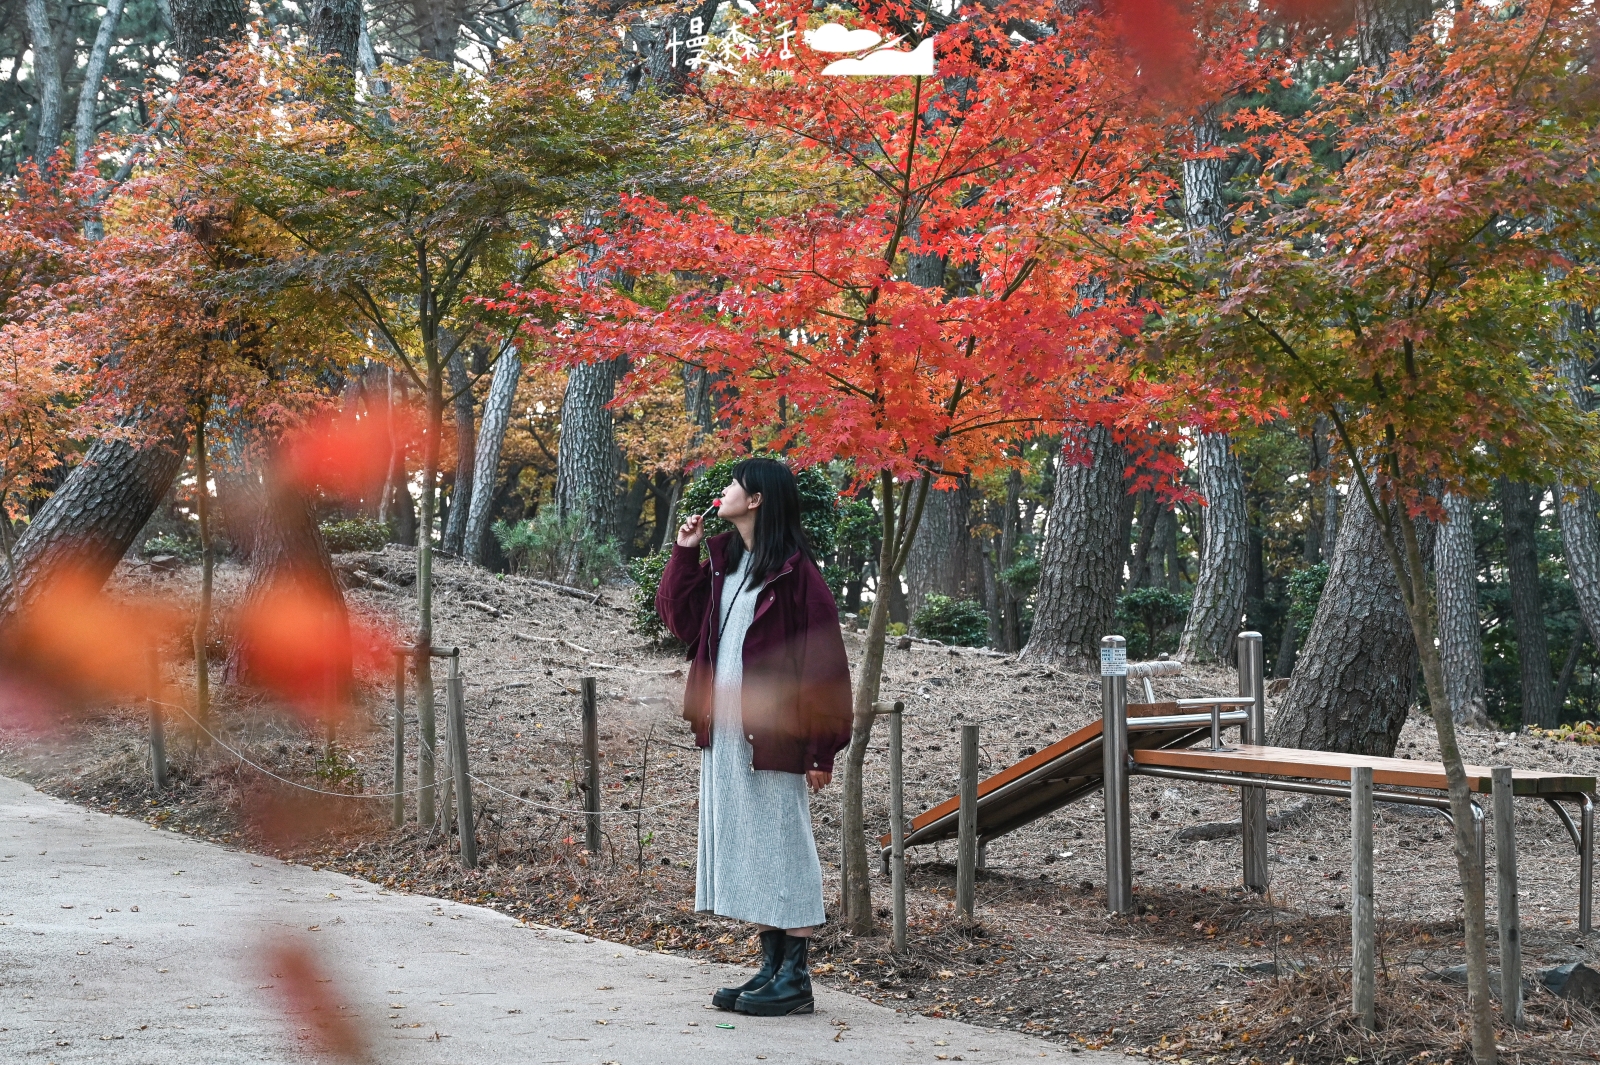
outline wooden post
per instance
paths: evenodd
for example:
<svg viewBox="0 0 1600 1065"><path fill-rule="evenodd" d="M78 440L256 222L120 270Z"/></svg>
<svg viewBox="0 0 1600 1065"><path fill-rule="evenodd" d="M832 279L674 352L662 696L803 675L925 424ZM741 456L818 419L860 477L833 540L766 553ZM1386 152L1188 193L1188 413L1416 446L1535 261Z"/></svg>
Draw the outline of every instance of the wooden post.
<svg viewBox="0 0 1600 1065"><path fill-rule="evenodd" d="M585 837L587 850L592 857L598 858L601 848L600 799L600 781L596 682L594 676L581 677L582 703L582 738L585 762L584 803L586 826Z"/></svg>
<svg viewBox="0 0 1600 1065"><path fill-rule="evenodd" d="M154 788L158 791L165 790L167 781L167 765L165 751L164 712L159 700L161 689L161 673L158 655L152 646L149 653L150 696L148 700L152 778Z"/></svg>
<svg viewBox="0 0 1600 1065"><path fill-rule="evenodd" d="M907 948L907 918L905 888L904 817L903 786L903 701L886 704L890 723L889 739L891 868L893 903L893 928L892 951L902 954Z"/></svg>
<svg viewBox="0 0 1600 1065"><path fill-rule="evenodd" d="M1497 865L1497 907L1501 981L1502 1012L1510 1024L1520 1025L1525 1022L1523 997L1517 865L1514 825L1513 769L1503 766L1492 768L1492 794Z"/></svg>
<svg viewBox="0 0 1600 1065"><path fill-rule="evenodd" d="M414 651L416 658L415 676L418 689L419 741L418 764L418 824L431 831L435 824L437 795L436 777L437 743L434 696L432 688L431 647L419 645Z"/></svg>
<svg viewBox="0 0 1600 1065"><path fill-rule="evenodd" d="M1352 908L1352 1006L1359 1023L1369 1030L1375 1029L1375 936L1373 902L1373 869L1372 832L1373 808L1371 767L1354 767L1351 772Z"/></svg>
<svg viewBox="0 0 1600 1065"><path fill-rule="evenodd" d="M977 854L977 805L979 730L978 725L963 725L961 730L959 811L958 816L958 851L956 897L957 917L968 923L973 919Z"/></svg>
<svg viewBox="0 0 1600 1065"><path fill-rule="evenodd" d="M460 859L463 867L470 869L477 866L477 856L472 795L469 776L468 747L464 706L464 681L460 671L460 661L458 652L449 659L447 699L451 737L451 764L456 794L457 825L460 847Z"/></svg>
<svg viewBox="0 0 1600 1065"><path fill-rule="evenodd" d="M395 665L395 691L393 735L393 778L392 819L395 827L403 826L405 819L404 788L404 734L406 691L406 651L399 651L394 655Z"/></svg>

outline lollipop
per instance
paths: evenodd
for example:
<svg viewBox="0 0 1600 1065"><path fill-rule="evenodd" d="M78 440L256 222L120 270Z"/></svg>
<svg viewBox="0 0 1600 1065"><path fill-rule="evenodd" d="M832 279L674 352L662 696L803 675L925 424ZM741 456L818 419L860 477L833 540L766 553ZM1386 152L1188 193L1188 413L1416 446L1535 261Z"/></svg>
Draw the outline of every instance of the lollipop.
<svg viewBox="0 0 1600 1065"><path fill-rule="evenodd" d="M703 521L713 514L720 506L722 501L718 498L713 500L709 507L700 516Z"/></svg>

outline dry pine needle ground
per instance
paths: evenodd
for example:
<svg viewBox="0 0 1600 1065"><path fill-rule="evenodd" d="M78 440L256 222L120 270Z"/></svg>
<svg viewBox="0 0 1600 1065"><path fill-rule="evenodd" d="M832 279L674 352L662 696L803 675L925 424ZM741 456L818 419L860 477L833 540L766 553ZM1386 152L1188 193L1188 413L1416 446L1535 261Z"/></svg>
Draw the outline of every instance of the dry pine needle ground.
<svg viewBox="0 0 1600 1065"><path fill-rule="evenodd" d="M892 1007L1031 1032L1062 1043L1121 1047L1162 1060L1219 1063L1465 1063L1464 988L1432 976L1461 962L1458 898L1445 823L1432 813L1382 806L1374 832L1382 950L1377 1033L1361 1033L1348 1018L1348 804L1274 797L1273 808L1297 813L1271 840L1273 888L1266 899L1237 891L1241 861L1238 837L1182 842L1178 829L1238 818L1234 790L1134 778L1136 917L1104 914L1102 823L1096 796L991 844L978 887L978 926L955 923L953 849L916 848L907 856L911 951L895 957L884 935L855 939L830 923L817 938L816 977ZM65 723L54 735L0 735L0 768L54 794L183 832L367 878L388 887L481 903L532 921L698 958L749 962L754 950L745 925L692 912L699 756L679 715L682 662L632 632L628 591L608 588L595 604L446 562L437 573L439 643L463 647L472 771L490 785L475 796L482 869L462 871L449 839L415 826L391 827L388 802L298 793L181 728L171 738L171 786L158 796L149 783L144 709L112 708ZM906 808L914 813L952 794L960 724L980 723L984 769L992 772L1098 716L1099 678L1027 668L999 656L920 645L888 654L883 696L906 700ZM362 715L338 737L338 758L329 762L320 732L226 688L213 727L229 746L278 775L328 790L389 791L391 679L365 677ZM1576 926L1577 859L1563 829L1546 810L1525 802L1517 810L1526 972L1576 959L1600 965ZM1537 987L1528 995L1528 1025L1501 1031L1504 1059L1517 1064L1600 1060L1600 1025L1593 1014ZM578 677L599 677L606 841L599 856L585 853L576 785L581 775ZM406 585L414 557L395 549L341 558L355 606L390 620L398 637L413 607ZM1463 754L1474 763L1596 772L1596 751L1534 738L1466 731ZM837 785L813 801L830 906L837 892ZM1234 693L1234 674L1214 669L1156 683L1157 698ZM881 739L866 763L869 832L887 831L887 771ZM188 595L196 574L122 570L118 589ZM1431 726L1413 719L1402 734L1400 756L1434 758ZM243 587L243 571L223 565L217 585L223 601ZM874 898L887 919L888 882L874 879Z"/></svg>

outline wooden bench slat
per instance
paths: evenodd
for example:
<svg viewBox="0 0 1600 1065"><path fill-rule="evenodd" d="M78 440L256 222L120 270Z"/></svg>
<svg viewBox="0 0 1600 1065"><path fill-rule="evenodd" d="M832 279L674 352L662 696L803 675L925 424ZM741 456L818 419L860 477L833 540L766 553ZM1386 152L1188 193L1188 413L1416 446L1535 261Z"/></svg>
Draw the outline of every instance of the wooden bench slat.
<svg viewBox="0 0 1600 1065"><path fill-rule="evenodd" d="M1204 748L1135 750L1131 753L1136 764L1172 768L1253 773L1270 776L1349 781L1352 767L1371 766L1375 784L1441 790L1448 788L1442 763L1275 747L1241 745L1233 750L1217 752ZM1514 792L1522 796L1594 791L1595 777L1528 770L1513 770ZM1466 766L1469 786L1474 792L1488 794L1492 789L1490 769L1478 766Z"/></svg>

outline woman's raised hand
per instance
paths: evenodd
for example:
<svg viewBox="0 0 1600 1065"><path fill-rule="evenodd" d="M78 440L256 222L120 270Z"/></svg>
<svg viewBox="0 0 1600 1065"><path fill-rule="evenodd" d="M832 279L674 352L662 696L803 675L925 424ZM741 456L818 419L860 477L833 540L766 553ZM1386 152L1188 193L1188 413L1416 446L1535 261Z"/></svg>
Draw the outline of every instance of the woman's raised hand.
<svg viewBox="0 0 1600 1065"><path fill-rule="evenodd" d="M704 537L704 520L702 515L697 514L689 517L679 528L676 542L678 546L688 548L698 547Z"/></svg>

